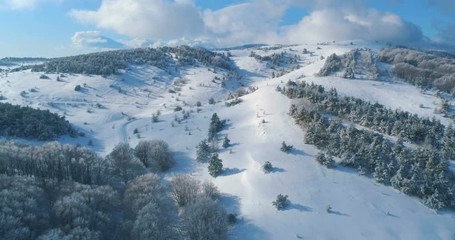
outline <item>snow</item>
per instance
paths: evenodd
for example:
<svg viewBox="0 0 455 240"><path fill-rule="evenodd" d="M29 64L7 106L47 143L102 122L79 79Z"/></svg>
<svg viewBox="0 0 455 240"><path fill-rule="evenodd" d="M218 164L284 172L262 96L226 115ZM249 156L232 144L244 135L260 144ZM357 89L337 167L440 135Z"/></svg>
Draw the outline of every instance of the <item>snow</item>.
<svg viewBox="0 0 455 240"><path fill-rule="evenodd" d="M242 76L242 79L229 79L225 87L221 87L220 81L211 81L216 77L223 78L229 73L218 69L216 73L204 67L186 67L180 74L166 72L151 66L132 66L122 75L105 78L98 76L68 75L57 83L55 74L48 74L51 79L45 80L38 78L42 73L26 71L11 73L0 78L0 95L7 97L6 102L51 110L65 116L88 136L72 139L65 136L58 141L87 146L90 139L94 142L93 149L102 155L107 155L118 142L125 141L134 146L142 139L162 139L168 142L175 154L176 165L171 174L187 173L202 180L209 179L217 185L223 194L221 201L229 213L237 213L240 220L229 232L229 239L453 239L455 235L455 214L449 211L437 212L421 204L418 199L403 194L390 187L375 183L373 179L360 176L353 170L341 167L329 169L319 165L314 159L318 151L314 146L303 144L304 133L287 114L291 101L275 90L276 86L285 84L289 80L300 80L320 84L328 88L334 87L341 95L352 96L383 104L394 109L398 108L427 117L435 117L447 125L451 120L433 113L440 103L438 98L406 83L391 81L348 80L336 77L315 77L325 61L319 58L334 53L340 54L357 47L367 47L376 50L382 46L361 42L324 45L291 46L302 57L301 68L278 78L271 79L272 70L248 56L252 49L230 50ZM217 178L212 178L207 171L207 165L195 162L196 151L195 146L206 137L211 115L216 112L221 119L228 119L227 127L220 133L220 139L226 135L231 139L231 148L219 150L226 171ZM258 90L243 97L240 104L227 108L223 101L229 92L234 92L242 84L246 86L257 86ZM288 195L291 205L286 210L278 211L271 204L278 194ZM295 146L295 150L288 154L279 151L282 141ZM275 170L267 174L262 171L261 165L270 160ZM176 105L191 113L187 119L183 119L184 114L173 110ZM150 116L158 110L162 111L158 123L153 123ZM267 54L282 52L290 47L267 51ZM219 102L215 104L207 104L210 96ZM82 85L83 91L73 91L76 85ZM176 87L182 89L174 94L168 91ZM302 54L303 47L314 54ZM261 50L255 49L256 54L266 54ZM21 91L28 91L26 97L21 96ZM326 211L328 204L332 209L331 214ZM194 106L198 100L202 103L201 107ZM29 92L34 87L38 92ZM140 134L133 134L136 128ZM182 79L182 84L174 84Z"/></svg>

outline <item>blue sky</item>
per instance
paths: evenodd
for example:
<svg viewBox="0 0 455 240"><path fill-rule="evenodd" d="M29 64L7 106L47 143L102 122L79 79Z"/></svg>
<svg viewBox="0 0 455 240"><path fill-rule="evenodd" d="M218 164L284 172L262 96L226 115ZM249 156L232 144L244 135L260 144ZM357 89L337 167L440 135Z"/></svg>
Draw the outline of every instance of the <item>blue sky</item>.
<svg viewBox="0 0 455 240"><path fill-rule="evenodd" d="M223 1L217 0L55 0L0 0L0 57L13 56L42 56L49 57L70 55L107 49L169 44L197 44L209 46L230 46L251 43L310 43L322 41L357 39L388 41L393 43L445 47L455 49L455 1L447 0L362 0L343 1L339 0L252 0L248 1L234 0Z"/></svg>

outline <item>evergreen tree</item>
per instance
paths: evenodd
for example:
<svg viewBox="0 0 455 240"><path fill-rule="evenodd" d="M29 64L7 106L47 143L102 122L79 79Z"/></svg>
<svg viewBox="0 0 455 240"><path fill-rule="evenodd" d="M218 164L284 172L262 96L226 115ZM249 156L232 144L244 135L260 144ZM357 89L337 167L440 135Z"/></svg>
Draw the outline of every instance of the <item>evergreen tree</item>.
<svg viewBox="0 0 455 240"><path fill-rule="evenodd" d="M282 210L286 208L289 204L288 196L286 195L278 194L276 200L272 202L272 205L276 207L277 210Z"/></svg>
<svg viewBox="0 0 455 240"><path fill-rule="evenodd" d="M282 152L288 153L293 149L293 145L287 145L283 140L282 145L280 149Z"/></svg>
<svg viewBox="0 0 455 240"><path fill-rule="evenodd" d="M210 175L214 177L215 177L219 176L222 172L223 170L223 166L222 161L216 153L210 158L209 162L208 169Z"/></svg>
<svg viewBox="0 0 455 240"><path fill-rule="evenodd" d="M230 139L226 136L225 135L222 146L225 148L228 148L230 145Z"/></svg>
<svg viewBox="0 0 455 240"><path fill-rule="evenodd" d="M196 154L197 154L196 159L197 161L202 162L207 162L209 159L211 152L210 147L207 142L208 141L204 139L198 144Z"/></svg>

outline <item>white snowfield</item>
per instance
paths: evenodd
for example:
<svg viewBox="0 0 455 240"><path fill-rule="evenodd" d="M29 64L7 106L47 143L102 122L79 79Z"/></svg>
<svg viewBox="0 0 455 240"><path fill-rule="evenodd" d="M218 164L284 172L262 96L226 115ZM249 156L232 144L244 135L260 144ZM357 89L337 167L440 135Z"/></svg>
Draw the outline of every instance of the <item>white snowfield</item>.
<svg viewBox="0 0 455 240"><path fill-rule="evenodd" d="M176 166L167 177L180 173L187 173L202 180L209 179L215 183L223 194L222 201L228 212L237 214L240 221L229 230L229 239L406 239L414 240L455 239L455 212L432 210L420 203L418 199L401 193L391 187L378 184L374 180L357 174L354 170L340 166L330 170L313 160L319 151L313 146L304 144L304 133L287 113L292 101L275 90L277 85L283 86L289 80L299 80L320 84L328 88L335 88L342 96L352 96L441 120L445 124L451 123L450 119L434 114L434 109L439 107L441 100L431 94L421 92L418 88L399 81L388 81L350 80L337 77L315 77L325 60L321 60L320 55L326 57L333 53L340 54L359 47L368 47L377 51L381 45L360 42L325 45L307 45L286 47L266 52L255 48L257 54L268 55L286 50L301 56L300 68L277 78L271 78L273 70L248 55L254 49L232 50L231 54L243 77L229 79L223 88L218 80L212 81L217 76L221 79L229 73L221 70L208 71L207 67L188 67L180 77L150 66L133 66L121 75L105 78L98 76L68 75L57 82L55 74L47 74L51 79L38 79L41 74L25 71L9 74L0 78L0 94L8 99L2 101L44 109L61 114L86 133L86 137L75 138L63 137L58 141L86 146L91 139L94 145L92 149L103 155L107 155L118 142L127 141L134 147L138 141L148 139L162 139L168 142L175 153ZM220 134L219 153L225 169L221 176L213 179L208 173L206 164L196 163L196 145L207 136L210 119L214 112L222 119L227 119L227 126ZM258 87L256 91L240 98L244 101L232 107L225 107L224 101L229 92L235 92L240 85ZM288 195L291 205L286 209L278 212L272 204L278 194ZM261 167L265 161L271 161L275 171L267 174L262 171ZM288 154L281 152L280 148L283 141L294 146L294 150ZM227 135L231 141L231 147L225 149L221 147L221 139ZM190 115L186 120L182 112L174 112L175 106L181 106ZM152 115L160 110L159 122L152 122ZM216 100L217 104L207 104L210 96ZM81 85L83 91L74 91L75 85ZM311 51L311 55L302 53L304 48ZM198 100L202 105L198 111L195 105ZM333 211L326 212L329 205ZM177 87L177 92L171 93Z"/></svg>

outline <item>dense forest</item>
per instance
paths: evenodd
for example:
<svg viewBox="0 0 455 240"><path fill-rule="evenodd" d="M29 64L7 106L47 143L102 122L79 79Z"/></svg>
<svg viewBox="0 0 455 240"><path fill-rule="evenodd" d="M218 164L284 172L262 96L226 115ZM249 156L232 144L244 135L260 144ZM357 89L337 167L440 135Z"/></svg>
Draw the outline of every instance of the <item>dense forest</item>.
<svg viewBox="0 0 455 240"><path fill-rule="evenodd" d="M134 65L149 64L163 69L167 69L172 66L192 65L198 63L202 64L209 67L217 67L231 70L232 66L230 59L225 55L212 52L203 48L183 46L177 47L143 48L109 51L93 53L75 56L58 58L53 59L43 64L35 65L31 66L32 71L45 72L104 75L117 74L122 69L126 69L130 64Z"/></svg>
<svg viewBox="0 0 455 240"><path fill-rule="evenodd" d="M277 89L290 98L298 99L298 103L291 106L290 115L295 119L296 123L305 129L305 142L316 146L327 153L327 159L332 156L340 157L342 165L358 169L359 173L371 176L378 182L391 185L395 188L409 195L417 196L428 206L436 209L454 206L454 177L448 168L448 159L455 159L453 147L455 142L455 133L452 126L445 127L437 121L422 118L403 111L388 109L378 103L374 104L350 97L339 97L335 89L327 91L321 86L302 82L296 82L288 81L287 86ZM405 146L404 141L413 142L413 146ZM398 137L396 141L389 139L387 135Z"/></svg>
<svg viewBox="0 0 455 240"><path fill-rule="evenodd" d="M392 64L394 68L394 73L399 77L412 84L427 88L435 88L442 91L450 93L453 95L455 94L455 57L447 54L442 54L434 52L426 52L405 48L389 48L381 51L378 55L379 60L386 63Z"/></svg>
<svg viewBox="0 0 455 240"><path fill-rule="evenodd" d="M45 140L53 140L60 136L67 134L73 137L77 136L77 132L71 124L62 116L52 113L48 110L41 110L28 107L23 107L6 103L0 103L0 135L10 137L22 137L30 139Z"/></svg>
<svg viewBox="0 0 455 240"><path fill-rule="evenodd" d="M141 141L134 149L125 143L119 143L105 159L84 148L60 144L55 142L39 147L20 145L10 142L0 143L0 239L150 239L225 239L228 223L228 216L217 200L220 196L218 189L210 182L202 183L187 175L178 175L164 179L161 173L171 167L173 162L172 153L167 144L161 140Z"/></svg>

